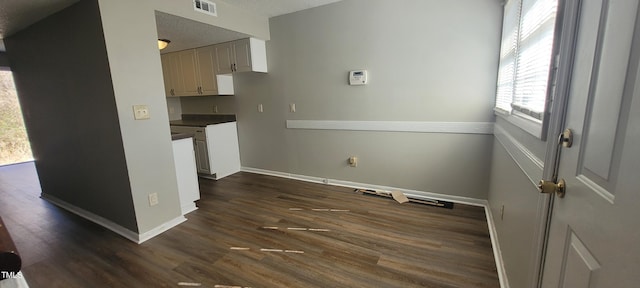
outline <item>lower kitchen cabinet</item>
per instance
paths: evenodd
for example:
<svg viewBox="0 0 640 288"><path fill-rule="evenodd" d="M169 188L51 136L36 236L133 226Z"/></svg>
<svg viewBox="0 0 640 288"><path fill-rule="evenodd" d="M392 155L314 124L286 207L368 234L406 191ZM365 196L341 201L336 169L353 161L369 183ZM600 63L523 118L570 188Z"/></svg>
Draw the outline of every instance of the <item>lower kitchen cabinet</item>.
<svg viewBox="0 0 640 288"><path fill-rule="evenodd" d="M210 171L215 175L215 179L219 179L233 174L239 172L241 168L239 152L239 148L237 132L237 126L236 122L230 122L221 124L209 125L206 128L206 134L209 156Z"/></svg>
<svg viewBox="0 0 640 288"><path fill-rule="evenodd" d="M196 153L196 163L198 173L207 174L212 174L210 168L208 147L207 146L207 142L205 128L197 128L195 131L194 146Z"/></svg>
<svg viewBox="0 0 640 288"><path fill-rule="evenodd" d="M171 126L171 132L188 133L194 134L194 139L193 143L196 161L195 166L198 173L202 177L218 179L228 176L240 171L241 167L240 162L237 128L236 122L226 122L228 123L215 124L204 127L176 126Z"/></svg>
<svg viewBox="0 0 640 288"><path fill-rule="evenodd" d="M176 170L176 176L178 184L178 189L181 211L183 215L193 211L197 209L195 202L200 199L200 193L196 170L196 165L194 149L192 138L183 138L185 139L173 140L172 142L173 146L174 162Z"/></svg>

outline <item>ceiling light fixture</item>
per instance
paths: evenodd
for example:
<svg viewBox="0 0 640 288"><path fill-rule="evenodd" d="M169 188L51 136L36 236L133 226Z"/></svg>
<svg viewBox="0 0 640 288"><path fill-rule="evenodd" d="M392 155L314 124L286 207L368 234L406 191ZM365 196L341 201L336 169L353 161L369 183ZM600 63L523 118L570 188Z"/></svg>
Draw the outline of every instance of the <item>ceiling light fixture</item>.
<svg viewBox="0 0 640 288"><path fill-rule="evenodd" d="M158 48L161 50L166 48L171 41L166 39L158 39Z"/></svg>

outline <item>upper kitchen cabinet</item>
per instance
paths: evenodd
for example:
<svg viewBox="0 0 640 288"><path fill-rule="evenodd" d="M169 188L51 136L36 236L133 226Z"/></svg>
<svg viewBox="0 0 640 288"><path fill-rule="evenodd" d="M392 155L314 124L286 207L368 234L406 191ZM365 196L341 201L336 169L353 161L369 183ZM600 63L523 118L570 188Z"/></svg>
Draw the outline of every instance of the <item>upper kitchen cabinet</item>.
<svg viewBox="0 0 640 288"><path fill-rule="evenodd" d="M215 52L213 45L194 49L190 49L162 55L162 63L166 94L168 96L197 96L220 95L234 95L233 82L232 75L219 75L216 73Z"/></svg>
<svg viewBox="0 0 640 288"><path fill-rule="evenodd" d="M217 74L228 74L236 72L245 72L249 71L258 72L267 72L266 50L265 41L253 38L248 38L214 45L217 63L216 70Z"/></svg>
<svg viewBox="0 0 640 288"><path fill-rule="evenodd" d="M200 88L200 84L198 72L198 61L196 58L196 51L192 49L181 51L176 53L178 53L179 62L182 67L180 76L182 79L184 84L184 88L178 96L197 96L202 94Z"/></svg>
<svg viewBox="0 0 640 288"><path fill-rule="evenodd" d="M218 94L218 88L215 69L215 50L213 46L200 47L202 48L195 49L195 53L198 60L198 70L200 77L200 88L203 94Z"/></svg>
<svg viewBox="0 0 640 288"><path fill-rule="evenodd" d="M179 96L184 90L184 82L181 76L181 67L180 60L177 53L169 53L161 55L163 73L165 88L165 90L167 97L172 96Z"/></svg>

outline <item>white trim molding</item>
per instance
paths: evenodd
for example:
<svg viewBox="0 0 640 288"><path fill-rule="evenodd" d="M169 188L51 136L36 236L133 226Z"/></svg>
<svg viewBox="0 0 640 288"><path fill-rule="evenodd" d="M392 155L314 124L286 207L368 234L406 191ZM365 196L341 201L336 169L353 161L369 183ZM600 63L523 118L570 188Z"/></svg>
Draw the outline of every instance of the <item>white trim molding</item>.
<svg viewBox="0 0 640 288"><path fill-rule="evenodd" d="M159 235L168 230L186 221L187 219L182 215L178 217L177 217L166 222L146 232L142 233L138 235L138 241L133 241L135 242L139 244L140 244L154 237Z"/></svg>
<svg viewBox="0 0 640 288"><path fill-rule="evenodd" d="M352 121L330 120L286 120L286 127L290 129L333 130L368 131L391 132L407 132L430 133L465 134L478 134L489 135L493 134L494 122L433 122L411 121Z"/></svg>
<svg viewBox="0 0 640 288"><path fill-rule="evenodd" d="M485 199L485 205L484 207L492 245L493 252L496 264L497 271L501 288L510 288L504 263L498 238L498 235L495 223L489 203Z"/></svg>
<svg viewBox="0 0 640 288"><path fill-rule="evenodd" d="M542 179L544 162L536 156L524 145L518 141L499 125L496 125L494 129L494 136L516 163L524 173L537 188L538 181Z"/></svg>
<svg viewBox="0 0 640 288"><path fill-rule="evenodd" d="M500 247L498 241L497 232L495 224L488 201L483 199L479 199L421 191L378 185L355 182L317 177L289 173L262 169L247 167L242 167L241 171L246 172L309 182L359 189L367 189L386 192L395 191L403 192L407 196L418 199L447 201L456 203L482 207L484 208L497 271L501 288L510 288L508 281Z"/></svg>
<svg viewBox="0 0 640 288"><path fill-rule="evenodd" d="M187 220L183 215L162 224L146 232L139 234L103 217L73 205L50 194L42 193L41 198L59 207L108 229L135 243L140 244L170 229Z"/></svg>

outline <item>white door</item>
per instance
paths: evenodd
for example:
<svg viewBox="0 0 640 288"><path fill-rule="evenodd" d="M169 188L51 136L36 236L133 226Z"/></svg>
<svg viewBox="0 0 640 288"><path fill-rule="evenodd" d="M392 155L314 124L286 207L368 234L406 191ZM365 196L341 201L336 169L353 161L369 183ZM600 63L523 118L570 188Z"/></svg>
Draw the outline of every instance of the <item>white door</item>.
<svg viewBox="0 0 640 288"><path fill-rule="evenodd" d="M640 287L640 75L639 70L640 48L640 37L637 0L581 0L581 6L573 70L564 127L574 130L573 147L562 148L558 169L558 179L566 179L566 194L564 198L554 197L542 283L542 287L562 287L569 288Z"/></svg>

